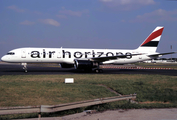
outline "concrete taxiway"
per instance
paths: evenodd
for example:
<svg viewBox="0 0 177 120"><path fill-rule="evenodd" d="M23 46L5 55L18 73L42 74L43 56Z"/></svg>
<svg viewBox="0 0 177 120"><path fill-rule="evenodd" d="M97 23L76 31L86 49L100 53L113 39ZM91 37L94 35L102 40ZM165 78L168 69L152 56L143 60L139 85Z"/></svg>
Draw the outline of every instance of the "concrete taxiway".
<svg viewBox="0 0 177 120"><path fill-rule="evenodd" d="M73 68L60 68L59 66L50 64L42 64L38 65L30 64L26 67L28 67L28 71L26 74L22 68L22 65L18 64L7 64L1 63L0 66L0 75L37 75L60 74L148 74L152 75L155 74L164 75L177 76L177 70L163 70L145 69L117 69L105 68L103 69L103 73L96 73L92 72L92 73L85 72L81 70L76 70Z"/></svg>

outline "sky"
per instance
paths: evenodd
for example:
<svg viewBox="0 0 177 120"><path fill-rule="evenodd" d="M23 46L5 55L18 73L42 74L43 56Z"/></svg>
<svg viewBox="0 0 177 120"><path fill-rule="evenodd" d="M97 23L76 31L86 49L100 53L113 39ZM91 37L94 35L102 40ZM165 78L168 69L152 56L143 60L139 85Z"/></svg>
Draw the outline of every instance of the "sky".
<svg viewBox="0 0 177 120"><path fill-rule="evenodd" d="M16 48L27 47L40 47L61 48L59 47L68 48L83 48L116 49L135 49L140 46L140 45L157 26L164 26L164 30L160 41L158 47L157 52L166 52L177 51L177 0L0 0L0 58L9 51ZM177 54L173 54L172 56L177 58ZM171 55L163 56L164 57L171 57ZM171 44L172 46L172 51L171 48Z"/></svg>

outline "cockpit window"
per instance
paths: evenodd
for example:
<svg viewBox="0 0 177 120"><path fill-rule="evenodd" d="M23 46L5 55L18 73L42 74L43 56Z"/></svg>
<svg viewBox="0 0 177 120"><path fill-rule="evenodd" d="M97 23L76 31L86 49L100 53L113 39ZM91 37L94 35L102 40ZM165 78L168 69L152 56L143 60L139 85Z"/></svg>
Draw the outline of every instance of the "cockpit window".
<svg viewBox="0 0 177 120"><path fill-rule="evenodd" d="M15 55L15 53L13 52L8 52L7 55Z"/></svg>

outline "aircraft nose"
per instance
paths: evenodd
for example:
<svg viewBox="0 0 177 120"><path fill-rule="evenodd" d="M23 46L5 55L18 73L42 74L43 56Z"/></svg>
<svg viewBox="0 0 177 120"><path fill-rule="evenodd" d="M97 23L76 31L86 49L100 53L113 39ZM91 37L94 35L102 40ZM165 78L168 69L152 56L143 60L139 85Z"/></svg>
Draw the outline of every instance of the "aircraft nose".
<svg viewBox="0 0 177 120"><path fill-rule="evenodd" d="M4 63L7 59L6 55L5 57L4 55L1 59L1 61L4 61Z"/></svg>

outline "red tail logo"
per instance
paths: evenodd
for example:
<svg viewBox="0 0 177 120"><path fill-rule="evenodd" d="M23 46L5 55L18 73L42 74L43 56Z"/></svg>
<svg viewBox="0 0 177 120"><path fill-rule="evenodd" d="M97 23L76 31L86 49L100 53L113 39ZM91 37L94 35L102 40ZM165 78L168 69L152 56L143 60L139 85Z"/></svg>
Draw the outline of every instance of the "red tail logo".
<svg viewBox="0 0 177 120"><path fill-rule="evenodd" d="M143 47L157 47L158 43L160 39L161 38L157 39L154 38L156 38L161 36L161 35L163 31L164 27L158 27L147 37L149 38L145 38L147 39L140 45Z"/></svg>

